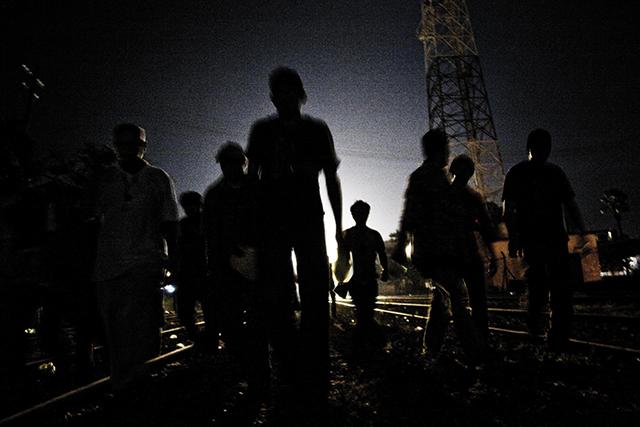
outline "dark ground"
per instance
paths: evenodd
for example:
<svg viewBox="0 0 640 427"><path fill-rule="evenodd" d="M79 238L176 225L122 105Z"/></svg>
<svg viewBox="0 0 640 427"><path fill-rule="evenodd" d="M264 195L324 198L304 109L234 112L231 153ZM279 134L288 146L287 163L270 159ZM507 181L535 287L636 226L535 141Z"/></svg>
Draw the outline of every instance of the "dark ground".
<svg viewBox="0 0 640 427"><path fill-rule="evenodd" d="M492 335L491 344L494 350L490 363L480 371L469 369L463 364L455 338L448 338L443 357L435 361L421 354L422 321L386 315L378 318L387 335L388 344L379 351L353 351L351 309L338 307L338 317L332 327L330 421L332 426L417 426L434 425L545 426L566 425L631 426L640 425L640 358L615 355L609 352L546 353L542 348L505 335ZM233 426L246 424L242 403L246 386L240 382L238 365L223 353L215 358L192 353L188 356L163 368L150 383L140 388L126 402L127 412L114 415L110 409L113 403L100 393L58 407L41 415L40 420L29 420L29 425L76 426L114 426L119 425L170 426ZM264 406L254 425L272 425L270 408Z"/></svg>

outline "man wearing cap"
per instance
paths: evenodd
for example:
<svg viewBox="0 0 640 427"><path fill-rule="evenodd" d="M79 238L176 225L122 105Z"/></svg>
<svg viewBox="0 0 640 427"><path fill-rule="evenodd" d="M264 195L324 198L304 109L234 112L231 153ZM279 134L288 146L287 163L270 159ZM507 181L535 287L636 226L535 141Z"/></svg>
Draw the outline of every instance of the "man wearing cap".
<svg viewBox="0 0 640 427"><path fill-rule="evenodd" d="M338 163L331 133L324 121L301 114L301 108L306 100L306 94L300 77L294 69L279 67L271 72L269 82L272 102L278 114L256 121L250 133L247 151L250 175L259 179L264 224L267 265L266 279L270 285L269 294L273 301L272 329L287 329L286 325L273 324L291 318L284 313L289 309L288 264L293 249L296 256L301 309L301 354L298 359L302 366L296 377L302 396L321 406L326 402L328 387L328 336L329 312L327 290L329 273L327 259L322 205L318 181L319 173L324 172L327 191L336 224L336 239L340 242L342 238L342 206L340 182L337 173Z"/></svg>
<svg viewBox="0 0 640 427"><path fill-rule="evenodd" d="M204 225L207 245L208 273L213 285L216 309L223 341L232 354L240 360L246 370L248 386L247 395L248 403L257 404L266 397L269 380L268 347L262 313L265 308L258 279L257 252L260 245L260 232L258 228L258 201L256 183L246 175L246 156L241 146L234 142L227 142L218 151L216 158L224 175L206 190L204 205Z"/></svg>
<svg viewBox="0 0 640 427"><path fill-rule="evenodd" d="M144 361L158 355L160 347L160 330L163 320L161 285L163 268L173 266L176 244L178 214L174 185L168 174L161 169L153 166L143 159L147 144L144 130L135 124L120 124L114 128L113 138L118 157L118 164L108 171L97 186L95 213L100 225L93 278L96 283L98 304L104 324L111 364L111 377L114 391L125 391L141 376Z"/></svg>

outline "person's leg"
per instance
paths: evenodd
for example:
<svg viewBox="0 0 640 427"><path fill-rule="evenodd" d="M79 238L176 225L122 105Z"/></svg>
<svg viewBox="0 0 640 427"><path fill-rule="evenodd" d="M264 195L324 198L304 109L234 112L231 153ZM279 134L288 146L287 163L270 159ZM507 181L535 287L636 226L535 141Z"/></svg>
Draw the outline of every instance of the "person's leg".
<svg viewBox="0 0 640 427"><path fill-rule="evenodd" d="M473 362L477 362L483 359L485 350L484 344L472 320L468 292L463 280L455 269L455 265L444 263L434 269L434 279L442 288L443 292L447 293L450 301L454 325L456 332L466 356Z"/></svg>
<svg viewBox="0 0 640 427"><path fill-rule="evenodd" d="M195 314L196 292L195 288L197 284L196 284L194 279L189 277L183 277L178 284L178 288L176 293L177 301L177 313L181 324L185 327L188 336L190 340L194 341L197 336L198 329L195 324Z"/></svg>
<svg viewBox="0 0 640 427"><path fill-rule="evenodd" d="M548 303L549 293L549 281L548 266L544 259L540 257L529 256L526 261L529 265L526 274L528 281L528 311L527 324L530 336L535 340L542 340L544 336L547 322L547 317L545 313L545 309Z"/></svg>
<svg viewBox="0 0 640 427"><path fill-rule="evenodd" d="M98 282L95 284L98 309L101 319L108 356L112 386L114 390L118 390L121 375L120 368L120 360L121 346L119 342L120 337L119 335L120 329L118 323L118 308L120 288L118 279Z"/></svg>
<svg viewBox="0 0 640 427"><path fill-rule="evenodd" d="M140 270L138 274L134 274L130 285L133 291L131 304L132 308L131 323L137 325L132 334L126 337L132 340L130 344L132 349L129 362L134 380L145 373L144 362L159 355L161 340L161 327L164 321L164 316L162 308L162 292L160 288L161 280L161 269L157 272Z"/></svg>
<svg viewBox="0 0 640 427"><path fill-rule="evenodd" d="M385 341L384 335L374 316L376 304L377 290L377 282L374 278L368 285L367 292L365 295L365 299L363 302L365 328L367 337L371 343L376 347L384 345Z"/></svg>
<svg viewBox="0 0 640 427"><path fill-rule="evenodd" d="M356 323L356 329L361 330L365 325L366 317L365 310L366 312L365 303L365 299L361 288L361 284L352 278L349 284L349 293L353 302L354 306L354 311Z"/></svg>
<svg viewBox="0 0 640 427"><path fill-rule="evenodd" d="M299 335L296 329L295 315L291 298L291 289L295 287L291 247L286 237L286 230L270 227L265 230L266 234L264 250L260 254L260 277L256 296L264 308L262 312L264 317L269 341L272 347L278 380L287 387L294 383L296 376L295 369L299 344Z"/></svg>
<svg viewBox="0 0 640 427"><path fill-rule="evenodd" d="M424 342L427 352L435 356L439 353L443 343L449 319L446 312L446 296L440 285L437 285L433 292L433 296L429 313L429 317L426 326L424 336Z"/></svg>
<svg viewBox="0 0 640 427"><path fill-rule="evenodd" d="M244 297L248 282L233 270L230 269L221 275L219 296L220 320L220 325L225 348L235 357L243 363L246 352L246 328L245 320L246 302Z"/></svg>
<svg viewBox="0 0 640 427"><path fill-rule="evenodd" d="M299 374L300 384L316 408L320 408L326 405L328 396L328 366L329 362L328 341L329 311L327 292L329 276L326 254L324 228L322 216L297 225L294 243L294 248L296 255L301 308L301 357L305 365Z"/></svg>
<svg viewBox="0 0 640 427"><path fill-rule="evenodd" d="M488 336L488 316L486 292L486 287L484 270L484 264L482 259L477 259L469 262L465 269L464 280L468 290L470 303L472 310L472 318L479 333L486 339Z"/></svg>
<svg viewBox="0 0 640 427"><path fill-rule="evenodd" d="M105 329L110 356L112 382L114 390L121 391L129 387L144 370L144 362L158 355L160 348L160 326L161 292L159 286L159 276L146 271L135 271L124 276L98 284L98 298L105 325Z"/></svg>
<svg viewBox="0 0 640 427"><path fill-rule="evenodd" d="M560 349L566 346L570 337L572 316L573 316L572 291L569 269L569 261L568 254L562 254L550 262L550 273L551 277L550 284L551 308L551 327L549 339L550 345Z"/></svg>
<svg viewBox="0 0 640 427"><path fill-rule="evenodd" d="M200 301L204 320L204 328L199 338L199 343L202 349L206 351L217 351L219 345L220 323L218 319L218 301L216 300L213 288L213 284L206 282L201 291Z"/></svg>
<svg viewBox="0 0 640 427"><path fill-rule="evenodd" d="M92 359L92 347L95 311L96 311L94 290L91 283L86 280L78 280L73 287L75 296L74 297L73 323L76 330L75 343L75 353L76 375L78 381L83 381L89 378L91 373Z"/></svg>
<svg viewBox="0 0 640 427"><path fill-rule="evenodd" d="M254 282L250 284L250 291L248 296L246 320L247 324L247 350L248 354L246 362L248 366L248 371L249 399L253 399L258 401L266 399L268 395L270 379L269 351L268 332L264 292L261 282Z"/></svg>

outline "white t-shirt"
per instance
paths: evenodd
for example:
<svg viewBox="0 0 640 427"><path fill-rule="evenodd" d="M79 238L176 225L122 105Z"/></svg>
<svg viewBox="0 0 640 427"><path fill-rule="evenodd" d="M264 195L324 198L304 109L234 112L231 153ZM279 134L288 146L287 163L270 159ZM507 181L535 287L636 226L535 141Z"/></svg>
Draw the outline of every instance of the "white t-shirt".
<svg viewBox="0 0 640 427"><path fill-rule="evenodd" d="M93 277L94 281L104 281L124 274L134 268L159 268L167 255L166 244L160 229L161 224L168 221L178 221L178 213L176 197L173 181L166 172L145 162L145 166L137 173L132 175L115 166L106 174L99 184L97 191L96 213L101 225L98 238L95 268Z"/></svg>

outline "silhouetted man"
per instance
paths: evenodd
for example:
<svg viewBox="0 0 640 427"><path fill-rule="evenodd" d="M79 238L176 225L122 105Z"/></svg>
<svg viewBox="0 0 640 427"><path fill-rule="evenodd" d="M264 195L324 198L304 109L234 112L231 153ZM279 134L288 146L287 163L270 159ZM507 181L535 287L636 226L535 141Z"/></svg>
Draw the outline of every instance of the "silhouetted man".
<svg viewBox="0 0 640 427"><path fill-rule="evenodd" d="M405 249L408 232L413 235L414 252L412 256L412 262L424 277L433 279L436 286L425 334L427 350L435 355L440 351L448 323L446 300L449 298L456 331L467 356L473 361L482 355L483 343L471 320L468 293L462 277L464 261L469 257L469 247L465 243L464 218L462 214L462 203L450 184L444 169L447 164L449 153L447 137L441 130L431 130L422 137L422 146L425 160L421 166L411 174L405 196L405 204L400 226L398 241L392 258L402 264L406 263Z"/></svg>
<svg viewBox="0 0 640 427"><path fill-rule="evenodd" d="M261 232L259 228L258 193L255 181L246 174L245 169L247 161L242 147L238 143L228 142L219 149L216 158L222 169L223 177L209 187L205 195L204 221L207 244L209 276L213 283L215 302L222 337L228 349L241 360L248 373L250 399L258 400L267 389L269 374L267 339L262 312L265 308L258 276L257 256L261 246Z"/></svg>
<svg viewBox="0 0 640 427"><path fill-rule="evenodd" d="M388 265L384 242L379 232L366 226L370 211L370 205L364 201L358 200L351 207L351 212L356 225L344 231L344 250L351 253L353 261L353 275L349 282L349 291L353 299L356 311L357 325L358 336L365 340L372 338L380 338L375 336L378 331L374 316L374 312L378 289L376 266L376 258L378 258L383 269L381 276L382 281L388 281Z"/></svg>
<svg viewBox="0 0 640 427"><path fill-rule="evenodd" d="M201 344L218 346L212 341L217 335L213 309L210 305L211 292L206 285L206 245L203 227L203 217L202 213L203 203L201 195L193 190L180 194L179 202L184 211L186 216L180 220L179 226L178 253L178 265L177 278L178 282L177 293L177 308L180 321L185 328L190 339ZM197 300L200 302L205 318L205 336L200 338L195 320L195 309ZM199 339L206 337L203 342Z"/></svg>
<svg viewBox="0 0 640 427"><path fill-rule="evenodd" d="M336 225L336 238L341 241L342 227L341 217L342 211L341 191L337 171L339 162L335 153L332 136L326 124L320 120L301 114L301 108L307 99L301 78L296 71L285 67L279 67L272 71L269 80L272 101L277 111L277 115L257 121L251 130L247 151L250 175L259 178L262 198L262 212L265 222L266 255L272 260L266 262L271 295L275 300L272 305L276 318L285 313L276 323L287 322L286 305L290 295L288 262L293 248L296 256L301 308L301 322L302 354L299 359L303 366L298 378L308 397L320 406L326 403L328 388L328 309L327 288L328 266L326 254L323 212L318 183L319 172L324 172L327 190ZM274 329L288 328L284 325L272 325Z"/></svg>
<svg viewBox="0 0 640 427"><path fill-rule="evenodd" d="M551 295L552 326L549 338L550 346L559 349L566 347L569 337L572 312L571 291L569 268L568 237L565 225L563 209L567 212L581 233L585 233L585 227L570 184L561 168L547 161L551 150L551 136L547 130L537 129L530 133L527 142L528 160L519 163L509 170L505 179L503 195L505 218L509 234L509 252L512 258L523 253L525 261L529 266L527 273L529 285L529 310L528 325L530 334L535 341L541 341L544 337L545 320L544 309Z"/></svg>
<svg viewBox="0 0 640 427"><path fill-rule="evenodd" d="M472 317L478 331L486 338L488 337L488 321L485 273L485 260L481 255L475 232L479 233L486 248L487 253L490 257L488 272L492 276L496 273L497 259L492 243L497 239L497 230L490 216L482 195L467 185L474 173L475 167L473 160L465 155L459 155L452 161L449 169L450 173L454 177L451 185L461 202L466 241L469 249L469 258L465 260L463 277L468 289L472 311Z"/></svg>
<svg viewBox="0 0 640 427"><path fill-rule="evenodd" d="M143 362L158 355L160 348L160 328L163 322L163 315L161 286L163 268L169 266L172 271L176 254L178 215L176 198L172 180L162 169L152 166L143 159L147 145L144 129L132 124L122 124L115 127L113 134L114 143L118 156L118 164L105 174L98 184L95 212L100 223L95 266L93 277L96 284L98 306L104 323L111 364L111 378L115 392L126 390L143 372Z"/></svg>

